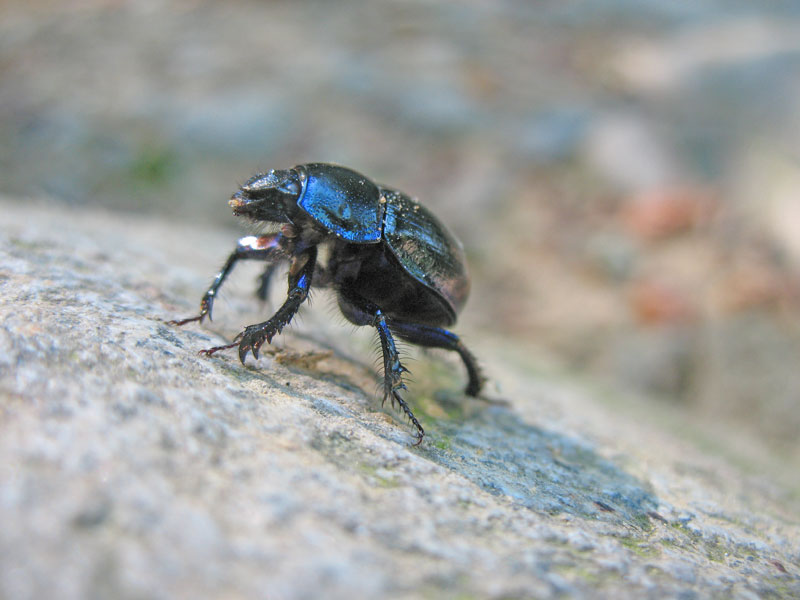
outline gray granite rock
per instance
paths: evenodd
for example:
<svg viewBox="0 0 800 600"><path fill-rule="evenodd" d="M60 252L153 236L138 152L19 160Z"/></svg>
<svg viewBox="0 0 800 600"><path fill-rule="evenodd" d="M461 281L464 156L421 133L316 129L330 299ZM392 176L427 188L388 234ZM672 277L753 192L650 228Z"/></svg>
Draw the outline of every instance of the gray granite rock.
<svg viewBox="0 0 800 600"><path fill-rule="evenodd" d="M417 355L408 398L429 433L421 447L412 448L413 430L391 407L380 408L368 335L337 325L320 294L299 322L257 360L242 366L233 352L203 359L196 351L229 339L261 311L242 276L232 283L209 326L170 327L165 320L189 314L233 241L227 233L126 216L79 211L6 199L0 208L0 598L359 598L527 598L800 597L800 541L796 489L736 464L722 453L678 433L692 428L645 403L639 408L568 379L538 375L535 362L489 334L469 336L494 379L488 395L504 403L465 399L459 392L461 371L445 357Z"/></svg>

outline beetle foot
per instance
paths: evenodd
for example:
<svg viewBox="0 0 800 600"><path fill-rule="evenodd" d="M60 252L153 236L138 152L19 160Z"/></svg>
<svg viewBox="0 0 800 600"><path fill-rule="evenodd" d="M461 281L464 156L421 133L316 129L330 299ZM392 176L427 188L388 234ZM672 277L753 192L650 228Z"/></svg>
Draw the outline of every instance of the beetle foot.
<svg viewBox="0 0 800 600"><path fill-rule="evenodd" d="M187 318L178 320L178 319L166 321L167 325L177 326L181 326L186 324L190 322L198 321L202 322L205 315L201 314L194 317Z"/></svg>
<svg viewBox="0 0 800 600"><path fill-rule="evenodd" d="M249 326L234 339L234 346L237 342L240 350L238 352L241 363L244 364L248 352L251 352L256 361L259 357L259 351L264 342L271 343L273 337L281 331L282 327L271 320L266 322Z"/></svg>
<svg viewBox="0 0 800 600"><path fill-rule="evenodd" d="M466 395L476 397L480 394L480 392L487 380L487 378L479 371L476 379L471 377L467 386L465 390Z"/></svg>
<svg viewBox="0 0 800 600"><path fill-rule="evenodd" d="M412 446L417 446L421 443L424 436L424 430L405 400L400 394L401 389L406 391L407 387L402 379L402 374L409 371L399 361L392 365L385 366L384 385L384 392L382 404L385 404L386 399L390 397L392 407L399 406L403 411L417 430L417 440Z"/></svg>
<svg viewBox="0 0 800 600"><path fill-rule="evenodd" d="M213 305L213 296L206 295L201 302L200 307L200 313L193 317L177 320L171 320L166 322L167 325L180 326L185 325L186 323L198 321L202 323L203 319L207 316L210 322L212 320L211 313Z"/></svg>
<svg viewBox="0 0 800 600"><path fill-rule="evenodd" d="M419 446L423 440L424 434L424 430L420 423L413 413L407 403L402 397L397 390L393 390L391 394L392 400L392 404L397 403L417 430L417 440L412 446ZM403 384L401 388L406 388Z"/></svg>
<svg viewBox="0 0 800 600"><path fill-rule="evenodd" d="M226 345L218 346L201 350L200 349L199 354L206 356L210 356L215 353L219 351L228 349L233 347L237 345L237 342Z"/></svg>

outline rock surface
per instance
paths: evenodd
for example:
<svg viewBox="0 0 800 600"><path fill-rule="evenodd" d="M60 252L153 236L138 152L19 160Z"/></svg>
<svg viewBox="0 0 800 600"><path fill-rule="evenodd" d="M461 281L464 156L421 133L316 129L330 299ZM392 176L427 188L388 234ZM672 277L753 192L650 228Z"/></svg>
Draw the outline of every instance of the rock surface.
<svg viewBox="0 0 800 600"><path fill-rule="evenodd" d="M245 598L467 597L524 598L800 597L800 530L796 488L735 459L740 456L713 443L664 407L628 401L565 378L542 375L524 352L488 335L468 335L494 382L488 395L505 403L467 400L458 391L463 373L445 357L416 356L408 399L429 433L421 447L411 447L413 431L393 409L380 406L368 332L355 333L336 324L320 300L256 362L241 366L233 352L204 359L196 350L222 342L259 317L257 302L233 281L210 326L169 327L165 320L191 314L211 276L232 246L235 234L152 220L5 200L0 205L0 576L1 598L135 598L208 597Z"/></svg>
<svg viewBox="0 0 800 600"><path fill-rule="evenodd" d="M800 138L800 2L676 2L609 0L594 3L469 1L454 10L448 1L377 3L371 0L275 2L240 0L235 3L123 0L0 1L0 194L51 197L72 205L90 205L218 224L229 222L229 209L222 200L254 172L314 161L338 162L421 199L465 241L476 284L462 328L471 322L522 343L532 339L570 367L685 407L696 420L709 415L756 436L800 465L800 165L795 157Z"/></svg>

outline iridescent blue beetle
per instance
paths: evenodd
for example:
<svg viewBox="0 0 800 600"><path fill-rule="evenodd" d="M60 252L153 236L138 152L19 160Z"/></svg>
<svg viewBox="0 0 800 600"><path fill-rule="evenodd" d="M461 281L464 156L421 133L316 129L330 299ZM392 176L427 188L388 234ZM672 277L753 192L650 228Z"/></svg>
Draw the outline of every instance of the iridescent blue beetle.
<svg viewBox="0 0 800 600"><path fill-rule="evenodd" d="M457 352L466 366L469 380L465 393L476 396L484 383L476 360L456 335L442 327L452 326L470 291L462 245L426 208L402 192L378 184L349 168L323 163L313 163L253 176L233 195L229 203L234 213L255 220L283 225L277 234L243 237L202 299L199 316L172 322L177 325L210 317L216 293L238 259L256 259L269 261L257 293L263 300L276 264L289 262L288 298L268 321L248 326L231 344L204 350L205 355L237 346L242 364L250 351L258 359L259 348L287 325L307 297L312 284L335 289L342 314L355 325L373 325L379 334L384 364L384 397L397 402L417 429L417 445L423 440L424 430L399 392L406 388L401 376L406 370L400 362L393 335L418 346L443 348ZM329 246L327 265L317 263L318 246Z"/></svg>

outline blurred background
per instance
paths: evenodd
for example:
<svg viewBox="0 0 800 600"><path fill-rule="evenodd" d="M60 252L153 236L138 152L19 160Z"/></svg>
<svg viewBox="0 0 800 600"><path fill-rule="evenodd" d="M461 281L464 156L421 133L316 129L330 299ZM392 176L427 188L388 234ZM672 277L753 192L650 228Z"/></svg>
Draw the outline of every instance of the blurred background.
<svg viewBox="0 0 800 600"><path fill-rule="evenodd" d="M466 244L473 276L473 294L461 324L479 355L483 335L552 357L564 369L676 406L692 421L721 424L758 440L778 457L800 461L800 3L785 1L522 0L287 2L228 1L4 0L0 5L0 194L131 213L147 213L184 223L213 224L239 231L225 202L237 185L257 171L317 160L341 163L416 196L438 213Z"/></svg>

